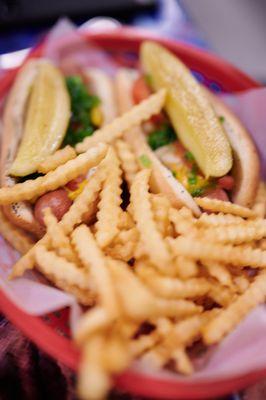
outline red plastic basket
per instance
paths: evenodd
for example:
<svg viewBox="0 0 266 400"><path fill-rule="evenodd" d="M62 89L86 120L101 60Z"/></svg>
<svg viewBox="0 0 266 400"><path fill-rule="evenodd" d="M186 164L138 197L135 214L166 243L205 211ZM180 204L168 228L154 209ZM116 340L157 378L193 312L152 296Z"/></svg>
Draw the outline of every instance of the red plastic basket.
<svg viewBox="0 0 266 400"><path fill-rule="evenodd" d="M195 73L200 80L212 90L228 92L240 91L260 87L258 83L230 64L211 54L189 45L166 39L160 39L144 31L130 28L120 28L104 32L83 32L82 36L87 40L93 41L98 45L108 50L115 59L123 64L133 65L136 61L136 56L141 42L146 39L156 40L164 45L181 58ZM177 382L163 378L159 379L145 374L129 370L115 378L115 385L134 394L149 397L155 399L204 399L226 394L245 387L266 376L266 365L265 369L242 375L234 376L233 378L209 380L196 384ZM9 320L13 323L30 339L43 350L73 370L77 370L79 359L79 352L74 346L71 340L67 338L66 332L67 310L44 318L30 316L11 302L4 293L0 291L0 308ZM13 70L7 73L0 82L0 100L11 83L17 71ZM39 57L42 52L42 43L32 51L29 57Z"/></svg>

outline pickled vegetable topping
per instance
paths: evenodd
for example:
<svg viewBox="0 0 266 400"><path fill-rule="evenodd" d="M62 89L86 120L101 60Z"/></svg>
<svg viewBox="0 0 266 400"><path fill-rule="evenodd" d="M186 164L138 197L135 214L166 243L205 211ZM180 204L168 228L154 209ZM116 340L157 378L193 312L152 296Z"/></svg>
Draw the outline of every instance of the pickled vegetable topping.
<svg viewBox="0 0 266 400"><path fill-rule="evenodd" d="M83 82L80 76L70 76L66 78L66 83L68 91L70 95L71 101L71 113L72 113L69 126L64 140L64 145L69 144L73 146L78 143L82 141L86 136L91 136L97 127L97 123L95 123L95 110L100 103L99 97L89 94L86 86Z"/></svg>
<svg viewBox="0 0 266 400"><path fill-rule="evenodd" d="M63 140L69 123L70 113L70 100L63 75L60 70L53 65L50 61L45 61L39 65L37 74L28 97L28 102L24 118L24 124L21 142L18 149L16 157L10 169L9 174L18 177L23 177L36 172L38 165L57 150L61 145Z"/></svg>
<svg viewBox="0 0 266 400"><path fill-rule="evenodd" d="M213 177L221 177L227 174L232 167L232 150L222 124L217 117L212 107L199 84L182 61L175 56L162 46L154 42L144 41L141 46L140 56L143 73L151 76L151 87L156 91L162 88L167 89L167 94L165 106L165 110L170 120L172 126L175 130L180 141L187 150L191 151L202 173L206 178Z"/></svg>

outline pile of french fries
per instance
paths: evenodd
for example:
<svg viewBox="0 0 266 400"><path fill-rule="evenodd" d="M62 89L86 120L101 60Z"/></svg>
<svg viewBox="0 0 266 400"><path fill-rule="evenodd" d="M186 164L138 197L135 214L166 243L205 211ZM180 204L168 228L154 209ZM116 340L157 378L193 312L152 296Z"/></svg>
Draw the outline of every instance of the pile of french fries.
<svg viewBox="0 0 266 400"><path fill-rule="evenodd" d="M36 267L56 286L74 295L81 304L88 307L79 322L74 339L82 354L79 372L78 392L81 399L103 399L111 386L111 377L129 367L133 360L140 359L160 370L171 361L176 371L183 374L193 374L194 366L186 350L200 339L207 346L220 342L257 304L264 302L266 294L266 243L265 186L262 182L253 210L227 202L205 198L197 198L196 202L204 212L197 218L185 207L179 209L173 208L165 195L151 192L150 185L152 169L144 167L127 142L117 132L122 130L115 128L109 135L100 133L89 138L82 154L75 156L71 150L68 159L66 151L60 163L60 150L45 166L46 175L38 179L0 190L0 204L8 204L15 201L28 200L61 186L77 176L91 169L92 173L86 184L68 211L59 223L49 208L45 209L44 217L46 234L36 243L22 231L12 225L1 211L0 218L1 234L23 254L14 266L11 278L21 276L27 269ZM124 180L130 195L127 202L121 188ZM95 137L106 143L95 143Z"/></svg>

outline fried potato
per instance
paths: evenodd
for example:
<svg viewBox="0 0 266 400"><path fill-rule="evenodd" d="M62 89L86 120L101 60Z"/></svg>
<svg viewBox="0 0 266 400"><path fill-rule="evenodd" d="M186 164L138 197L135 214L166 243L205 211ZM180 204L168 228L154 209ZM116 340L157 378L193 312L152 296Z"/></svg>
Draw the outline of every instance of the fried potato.
<svg viewBox="0 0 266 400"><path fill-rule="evenodd" d="M49 251L43 246L40 245L36 248L35 253L36 261L40 270L46 275L53 279L55 285L57 281L64 281L68 284L74 285L82 289L92 290L88 272L81 268L78 268L74 263L70 262L59 256L53 251Z"/></svg>
<svg viewBox="0 0 266 400"><path fill-rule="evenodd" d="M194 198L195 202L202 208L209 211L214 212L230 213L230 214L238 216L245 218L254 218L256 217L256 213L252 210L248 208L229 202L216 199L213 199L206 197L199 198L201 197L197 198Z"/></svg>
<svg viewBox="0 0 266 400"><path fill-rule="evenodd" d="M103 248L109 245L113 240L120 230L118 228L120 215L122 211L120 206L122 202L121 194L122 192L121 188L122 178L121 179L122 171L120 168L119 161L114 150L110 148L105 160L108 170L108 174L104 182L102 190L100 194L100 199L98 206L97 221L95 225L96 231L96 239L99 246Z"/></svg>
<svg viewBox="0 0 266 400"><path fill-rule="evenodd" d="M208 262L204 261L204 266L207 270L210 276L211 276L217 280L220 284L228 287L232 287L233 284L231 275L225 265L215 262Z"/></svg>
<svg viewBox="0 0 266 400"><path fill-rule="evenodd" d="M97 333L110 326L112 319L108 314L108 313L103 307L97 306L92 309L90 309L84 313L78 323L78 325L74 333L74 338L77 344L80 345L84 344L88 338L92 335Z"/></svg>
<svg viewBox="0 0 266 400"><path fill-rule="evenodd" d="M168 240L173 252L177 255L182 255L193 259L200 260L204 262L205 260L231 264L238 267L244 267L248 266L258 268L266 268L266 252L259 249L236 247L229 245L218 244L199 239L196 240L193 238L181 236L175 239L170 238Z"/></svg>
<svg viewBox="0 0 266 400"><path fill-rule="evenodd" d="M211 284L211 288L208 294L208 298L209 297L216 303L223 307L227 307L233 301L236 296L235 295L235 291L231 290L232 289L215 283L213 281Z"/></svg>
<svg viewBox="0 0 266 400"><path fill-rule="evenodd" d="M231 332L234 327L256 306L261 303L265 300L266 292L266 274L263 270L255 279L254 281L245 292L241 295L231 304L224 310L221 311L219 315L208 323L202 330L202 335L205 343L209 345L219 342L222 338L222 337Z"/></svg>
<svg viewBox="0 0 266 400"><path fill-rule="evenodd" d="M259 185L256 197L252 209L256 214L258 216L262 218L264 218L266 215L266 189L265 182L263 182L261 181Z"/></svg>
<svg viewBox="0 0 266 400"><path fill-rule="evenodd" d="M28 234L21 229L15 226L7 219L2 210L0 206L0 233L7 242L16 249L19 253L24 254L28 252L31 249L35 242Z"/></svg>
<svg viewBox="0 0 266 400"><path fill-rule="evenodd" d="M108 339L106 340L105 351L103 355L103 364L105 370L112 374L116 374L120 373L128 367L132 359L132 355L128 350L128 342L117 333L115 334L108 335Z"/></svg>
<svg viewBox="0 0 266 400"><path fill-rule="evenodd" d="M71 246L70 239L65 233L62 227L58 222L56 217L53 214L50 208L46 208L44 211L44 221L47 229L47 233L50 237L52 247L57 251L59 256L64 257L67 261L74 262L78 263L78 258Z"/></svg>
<svg viewBox="0 0 266 400"><path fill-rule="evenodd" d="M262 250L266 250L266 238L264 239L263 239L258 242L258 247Z"/></svg>
<svg viewBox="0 0 266 400"><path fill-rule="evenodd" d="M183 279L187 279L192 278L197 276L198 274L199 269L196 261L195 260L188 257L180 256L176 256L174 264L174 268L175 274L179 277Z"/></svg>
<svg viewBox="0 0 266 400"><path fill-rule="evenodd" d="M53 154L49 156L43 161L39 165L36 170L40 173L46 174L49 172L54 170L68 161L75 158L76 156L76 152L74 148L68 145L63 148L58 150Z"/></svg>
<svg viewBox="0 0 266 400"><path fill-rule="evenodd" d="M132 217L130 213L129 213L127 209L126 211L122 211L119 218L119 222L118 226L122 231L122 229L126 230L134 227L135 225Z"/></svg>
<svg viewBox="0 0 266 400"><path fill-rule="evenodd" d="M153 214L159 230L163 236L167 236L170 231L170 222L169 217L170 203L168 199L164 195L158 194L153 194L151 197L151 201Z"/></svg>
<svg viewBox="0 0 266 400"><path fill-rule="evenodd" d="M148 191L148 184L151 171L147 169L141 171L137 174L131 187L131 200L133 216L140 234L140 238L143 244L145 250L156 267L163 272L166 273L171 269L171 255L166 243L156 225L151 207L150 194Z"/></svg>
<svg viewBox="0 0 266 400"><path fill-rule="evenodd" d="M131 149L128 143L122 140L117 140L115 143L115 147L117 151L118 156L120 160L124 174L125 179L129 187L130 187L136 174L139 170L139 166L133 151Z"/></svg>
<svg viewBox="0 0 266 400"><path fill-rule="evenodd" d="M99 130L95 131L93 135L84 139L81 143L77 144L76 149L79 154L87 150L91 147L101 142L104 143L110 143L122 136L124 132L128 130L134 126L140 125L143 121L147 120L153 115L159 113L163 106L165 100L166 92L165 90L161 90L156 93L150 96L148 99L144 100L139 104L135 106L121 116L116 118L110 123Z"/></svg>
<svg viewBox="0 0 266 400"><path fill-rule="evenodd" d="M95 284L100 303L114 319L119 313L119 307L111 276L109 270L107 260L99 247L90 230L87 226L81 225L74 230L72 234L72 240L78 254L86 270L89 271Z"/></svg>
<svg viewBox="0 0 266 400"><path fill-rule="evenodd" d="M137 242L139 238L139 234L138 231L135 226L133 228L127 229L120 230L120 231L115 238L115 243L124 244L124 245L128 243L129 242Z"/></svg>
<svg viewBox="0 0 266 400"><path fill-rule="evenodd" d="M174 350L171 356L171 358L175 361L176 365L176 370L181 373L185 375L189 375L193 373L194 372L194 368L192 363L189 358L184 348L180 347L175 349Z"/></svg>
<svg viewBox="0 0 266 400"><path fill-rule="evenodd" d="M161 297L170 299L187 298L193 298L193 297L206 295L210 289L210 286L208 282L205 278L200 278L190 279L183 281L177 278L172 278L164 276L159 274L150 266L146 263L142 262L138 262L136 266L136 272L146 285L157 295Z"/></svg>
<svg viewBox="0 0 266 400"><path fill-rule="evenodd" d="M234 278L234 282L237 288L237 291L240 293L244 293L248 288L250 284L249 280L244 276L237 276L235 277Z"/></svg>
<svg viewBox="0 0 266 400"><path fill-rule="evenodd" d="M170 220L174 225L176 234L181 234L193 236L197 236L198 232L198 231L194 225L194 219L192 218L192 214L190 214L188 209L184 208L180 210L179 210L172 208L169 211L169 216Z"/></svg>
<svg viewBox="0 0 266 400"><path fill-rule="evenodd" d="M58 287L74 295L82 305L92 305L95 300L95 296L93 292L93 289L90 283L89 276L84 270L79 268L73 263L71 263L61 257L57 256L55 252L49 251L43 246L40 245L35 248L35 258L39 270L52 282Z"/></svg>
<svg viewBox="0 0 266 400"><path fill-rule="evenodd" d="M137 339L131 341L129 346L129 350L133 357L139 357L143 353L155 346L159 339L159 336L156 330L147 335L142 335Z"/></svg>
<svg viewBox="0 0 266 400"><path fill-rule="evenodd" d="M79 376L77 389L80 400L95 399L103 399L111 386L111 381L108 372L104 370L103 361L103 357L105 349L104 342L105 344L105 340L103 336L98 334L94 336L88 341L87 341L82 350L82 355L80 364L79 369Z"/></svg>
<svg viewBox="0 0 266 400"><path fill-rule="evenodd" d="M45 193L56 189L64 185L71 180L82 174L87 172L91 168L97 165L104 157L108 147L100 142L98 145L90 149L83 154L81 154L74 159L70 160L63 165L45 175L32 180L28 180L22 183L15 184L14 186L0 188L0 205L9 204L25 200L30 200L36 197L38 197Z"/></svg>
<svg viewBox="0 0 266 400"><path fill-rule="evenodd" d="M204 230L201 230L200 236L205 236L207 241L213 241L223 243L242 244L240 243L250 242L264 238L266 235L266 220L253 220L245 222L241 224L232 225L224 226L219 226L208 228Z"/></svg>
<svg viewBox="0 0 266 400"><path fill-rule="evenodd" d="M230 214L225 214L221 212L217 214L212 214L202 213L199 218L195 223L199 226L209 227L213 226L217 226L221 227L229 225L233 225L242 224L245 220L241 217Z"/></svg>
<svg viewBox="0 0 266 400"><path fill-rule="evenodd" d="M112 274L113 280L120 302L125 317L129 318L135 321L143 321L156 316L181 317L181 316L194 314L201 311L201 307L197 306L192 302L184 300L170 300L160 299L154 296L136 276L129 268L127 264L120 261L109 260L109 268Z"/></svg>
<svg viewBox="0 0 266 400"><path fill-rule="evenodd" d="M136 242L132 241L128 241L127 243L123 244L117 243L111 246L106 248L106 254L112 258L128 262L128 261L134 257L136 245Z"/></svg>

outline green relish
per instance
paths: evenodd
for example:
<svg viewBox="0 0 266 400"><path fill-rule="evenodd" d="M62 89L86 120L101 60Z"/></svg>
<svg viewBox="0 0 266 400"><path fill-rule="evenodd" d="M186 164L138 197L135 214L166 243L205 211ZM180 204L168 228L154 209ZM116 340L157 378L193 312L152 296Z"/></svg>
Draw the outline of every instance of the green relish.
<svg viewBox="0 0 266 400"><path fill-rule="evenodd" d="M147 168L151 167L152 164L150 159L149 158L146 154L142 154L139 158L139 160L143 167Z"/></svg>
<svg viewBox="0 0 266 400"><path fill-rule="evenodd" d="M172 127L168 124L165 123L162 125L157 129L152 132L148 135L148 143L150 147L154 150L155 150L161 147L169 144L177 140L177 137Z"/></svg>
<svg viewBox="0 0 266 400"><path fill-rule="evenodd" d="M73 146L78 143L82 141L86 136L91 136L96 129L91 120L90 113L93 108L99 105L100 101L98 97L93 95L89 94L86 86L82 80L80 76L73 75L66 77L66 83L68 91L70 96L71 102L71 118L64 141L63 145L69 144Z"/></svg>

